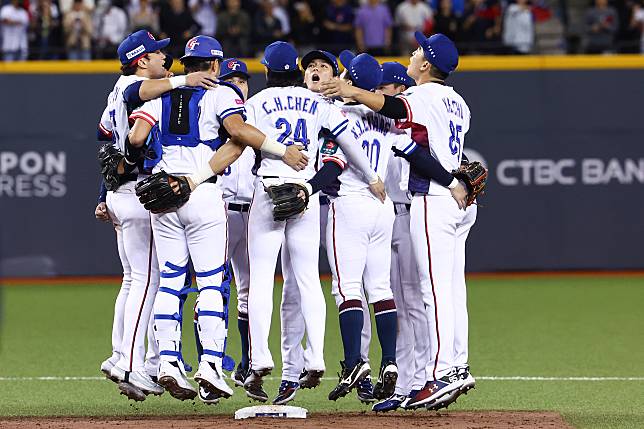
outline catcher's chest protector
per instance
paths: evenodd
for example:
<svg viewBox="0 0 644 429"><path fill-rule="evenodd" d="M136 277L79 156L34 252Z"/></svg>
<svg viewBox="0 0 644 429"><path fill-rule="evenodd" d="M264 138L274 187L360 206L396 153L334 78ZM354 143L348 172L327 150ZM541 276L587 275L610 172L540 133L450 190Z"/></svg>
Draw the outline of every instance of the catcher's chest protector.
<svg viewBox="0 0 644 429"><path fill-rule="evenodd" d="M190 147L195 147L201 143L199 132L199 124L200 108L199 103L204 95L206 90L202 88L189 88L183 87L165 93L162 97L161 134L160 138L162 146L171 146L176 145Z"/></svg>

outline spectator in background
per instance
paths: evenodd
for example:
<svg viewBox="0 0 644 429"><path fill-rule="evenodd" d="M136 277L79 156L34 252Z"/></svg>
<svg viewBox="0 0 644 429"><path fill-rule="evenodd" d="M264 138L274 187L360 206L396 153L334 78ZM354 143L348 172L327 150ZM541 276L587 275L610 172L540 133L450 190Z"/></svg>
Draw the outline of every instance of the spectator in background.
<svg viewBox="0 0 644 429"><path fill-rule="evenodd" d="M129 32L132 33L144 29L155 34L159 34L159 16L157 10L150 4L150 0L139 0L137 4L132 4L129 10L130 12L130 28Z"/></svg>
<svg viewBox="0 0 644 429"><path fill-rule="evenodd" d="M289 0L271 0L273 4L273 14L280 22L281 27L283 35L282 37L286 38L291 32L290 16L288 12L289 4Z"/></svg>
<svg viewBox="0 0 644 429"><path fill-rule="evenodd" d="M63 25L65 36L65 45L67 52L68 59L73 60L91 60L91 53L90 49L91 45L92 29L92 20L89 12L84 5L83 0L74 0L71 10L64 15L63 21Z"/></svg>
<svg viewBox="0 0 644 429"><path fill-rule="evenodd" d="M290 20L292 28L291 37L295 45L299 51L305 53L314 50L320 31L314 15L309 0L296 0L292 5L290 12Z"/></svg>
<svg viewBox="0 0 644 429"><path fill-rule="evenodd" d="M388 54L391 48L392 34L392 27L393 21L391 15L387 6L382 4L380 0L368 0L368 3L358 9L354 23L357 48L359 52L367 52L375 56Z"/></svg>
<svg viewBox="0 0 644 429"><path fill-rule="evenodd" d="M73 8L74 0L58 0L58 6L63 17ZM83 0L83 4L86 10L91 14L95 7L95 0Z"/></svg>
<svg viewBox="0 0 644 429"><path fill-rule="evenodd" d="M161 10L160 17L160 27L161 31L160 38L172 38L168 48L169 52L176 58L183 56L185 45L189 39L200 33L200 26L194 19L190 11L186 6L184 0L169 0L168 4L164 4Z"/></svg>
<svg viewBox="0 0 644 429"><path fill-rule="evenodd" d="M466 6L463 23L463 32L469 47L470 53L493 53L499 51L500 46L501 22L502 13L500 4L495 0L470 0Z"/></svg>
<svg viewBox="0 0 644 429"><path fill-rule="evenodd" d="M62 43L61 36L61 19L58 7L49 0L38 0L34 3L31 3L30 7L31 11L30 38L31 52L34 59L58 59L59 53L55 50L60 47Z"/></svg>
<svg viewBox="0 0 644 429"><path fill-rule="evenodd" d="M608 5L608 0L595 0L595 6L587 11L586 16L586 53L593 54L609 52L613 50L614 37L618 28L618 19L616 10L612 7Z"/></svg>
<svg viewBox="0 0 644 429"><path fill-rule="evenodd" d="M399 44L400 54L405 55L412 52L417 48L418 44L414 36L415 31L425 31L426 26L430 25L433 21L433 12L427 4L418 0L406 0L399 4L395 11L395 22L399 30Z"/></svg>
<svg viewBox="0 0 644 429"><path fill-rule="evenodd" d="M440 33L444 34L452 40L458 45L462 38L461 32L462 30L462 20L454 11L452 0L440 0L440 6L435 15L433 31L436 33ZM429 33L427 30L425 34Z"/></svg>
<svg viewBox="0 0 644 429"><path fill-rule="evenodd" d="M320 42L324 43L326 39L331 46L327 49L336 53L352 45L354 41L353 32L354 13L352 7L347 4L347 0L332 0L330 5L326 6L324 21L323 19L324 39Z"/></svg>
<svg viewBox="0 0 644 429"><path fill-rule="evenodd" d="M630 24L631 28L639 32L640 36L640 52L644 54L644 7L640 4L635 4L633 8L633 12L632 17Z"/></svg>
<svg viewBox="0 0 644 429"><path fill-rule="evenodd" d="M262 0L260 9L257 12L254 21L255 40L256 46L254 46L254 50L259 52L266 46L274 41L282 38L284 34L282 30L282 26L280 20L275 16L274 9L274 4L272 0Z"/></svg>
<svg viewBox="0 0 644 429"><path fill-rule="evenodd" d="M103 58L107 59L116 57L116 52L119 44L124 40L128 33L130 27L128 17L122 6L122 0L99 0L95 13L94 20L94 26L95 30L94 37L96 44L95 46L97 54L97 58Z"/></svg>
<svg viewBox="0 0 644 429"><path fill-rule="evenodd" d="M451 5L452 11L455 16L460 17L464 14L465 8L465 0L452 0ZM429 0L430 5L433 10L438 11L441 7L441 0Z"/></svg>
<svg viewBox="0 0 644 429"><path fill-rule="evenodd" d="M222 43L225 55L228 57L243 57L249 55L249 51L248 47L251 28L251 20L249 16L245 11L241 10L241 0L227 0L226 4L227 10L219 14L217 26L217 38Z"/></svg>
<svg viewBox="0 0 644 429"><path fill-rule="evenodd" d="M217 15L217 9L219 5L219 0L189 0L188 4L195 20L201 27L200 34L207 35L215 38L216 31Z"/></svg>
<svg viewBox="0 0 644 429"><path fill-rule="evenodd" d="M27 31L29 24L29 15L26 10L22 7L20 0L12 0L9 4L4 5L0 10L0 20L2 32L2 51L4 61L9 61L26 60L28 55L28 38Z"/></svg>
<svg viewBox="0 0 644 429"><path fill-rule="evenodd" d="M512 50L512 53L525 54L531 53L533 49L535 36L534 29L534 20L528 0L516 0L516 3L512 4L507 7L503 21L503 43Z"/></svg>

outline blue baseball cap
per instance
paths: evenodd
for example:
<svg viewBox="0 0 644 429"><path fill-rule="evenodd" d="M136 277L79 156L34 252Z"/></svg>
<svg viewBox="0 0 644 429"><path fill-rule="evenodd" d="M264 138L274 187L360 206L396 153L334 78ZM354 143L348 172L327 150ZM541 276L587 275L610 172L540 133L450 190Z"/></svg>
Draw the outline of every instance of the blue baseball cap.
<svg viewBox="0 0 644 429"><path fill-rule="evenodd" d="M412 78L408 76L407 72L407 68L403 65L397 62L384 62L382 65L382 69L383 73L382 78L380 85L392 84L402 84L408 87L414 86L415 82Z"/></svg>
<svg viewBox="0 0 644 429"><path fill-rule="evenodd" d="M320 59L325 61L329 63L332 67L334 76L339 76L339 68L336 57L328 51L320 50L314 50L307 53L301 60L302 69L306 69L311 62L316 59Z"/></svg>
<svg viewBox="0 0 644 429"><path fill-rule="evenodd" d="M170 42L170 39L168 38L157 41L151 33L145 30L140 30L131 34L122 41L118 47L117 51L121 64L126 65L131 64L147 53L151 53L166 48Z"/></svg>
<svg viewBox="0 0 644 429"><path fill-rule="evenodd" d="M448 74L454 71L458 65L458 51L453 41L446 36L440 33L435 34L427 39L422 32L418 31L414 33L416 40L423 49L426 60L443 72Z"/></svg>
<svg viewBox="0 0 644 429"><path fill-rule="evenodd" d="M357 87L370 91L376 88L381 83L383 71L380 65L374 57L365 53L359 54L357 56L350 51L346 50L340 53L340 61L347 71L352 81Z"/></svg>
<svg viewBox="0 0 644 429"><path fill-rule="evenodd" d="M238 59L234 58L230 58L223 61L220 68L220 72L219 79L223 80L227 79L236 75L241 76L247 80L251 78L248 72L247 65L242 61Z"/></svg>
<svg viewBox="0 0 644 429"><path fill-rule="evenodd" d="M270 71L279 72L285 72L298 70L298 65L297 61L298 55L296 49L289 43L282 41L276 41L266 47L264 53L264 57L261 61Z"/></svg>
<svg viewBox="0 0 644 429"><path fill-rule="evenodd" d="M186 44L184 52L184 56L180 57L180 61L190 57L208 59L212 58L217 59L223 59L223 49L220 43L213 37L203 35L199 35L190 39Z"/></svg>

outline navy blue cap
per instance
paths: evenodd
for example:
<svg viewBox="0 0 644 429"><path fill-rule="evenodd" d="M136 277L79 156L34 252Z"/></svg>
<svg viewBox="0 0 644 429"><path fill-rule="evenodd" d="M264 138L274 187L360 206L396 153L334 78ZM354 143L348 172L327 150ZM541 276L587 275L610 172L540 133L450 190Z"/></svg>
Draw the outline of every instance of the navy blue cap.
<svg viewBox="0 0 644 429"><path fill-rule="evenodd" d="M131 34L121 42L117 50L120 62L124 65L130 64L137 60L147 53L151 53L165 48L170 43L170 39L168 38L157 41L151 33L145 30L140 30Z"/></svg>
<svg viewBox="0 0 644 429"><path fill-rule="evenodd" d="M285 72L298 70L297 60L298 56L296 49L289 43L282 41L277 41L272 43L265 48L264 57L261 61L270 71L279 72Z"/></svg>
<svg viewBox="0 0 644 429"><path fill-rule="evenodd" d="M352 52L345 50L340 53L340 61L347 71L353 83L358 87L369 91L374 89L381 83L383 71L380 65L374 57L368 54L364 53L355 56Z"/></svg>
<svg viewBox="0 0 644 429"><path fill-rule="evenodd" d="M320 50L314 50L307 53L301 60L301 64L304 71L312 61L316 59L321 59L331 64L333 71L334 76L339 76L339 68L336 57L328 51Z"/></svg>
<svg viewBox="0 0 644 429"><path fill-rule="evenodd" d="M213 37L203 35L199 35L190 39L186 44L183 57L181 57L181 60L191 57L210 59L208 58L223 59L223 49L220 43Z"/></svg>
<svg viewBox="0 0 644 429"><path fill-rule="evenodd" d="M392 84L402 84L408 87L415 85L415 81L407 75L407 68L403 65L397 62L384 62L382 65L383 76L382 77L381 85Z"/></svg>
<svg viewBox="0 0 644 429"><path fill-rule="evenodd" d="M454 71L458 65L458 52L454 42L444 35L440 33L435 34L428 38L425 37L422 32L416 31L415 36L416 40L423 49L426 60L443 72L448 74Z"/></svg>
<svg viewBox="0 0 644 429"><path fill-rule="evenodd" d="M230 58L223 61L221 65L219 79L223 80L227 79L236 75L244 77L247 80L251 78L248 72L247 65L242 61L238 59L234 58Z"/></svg>

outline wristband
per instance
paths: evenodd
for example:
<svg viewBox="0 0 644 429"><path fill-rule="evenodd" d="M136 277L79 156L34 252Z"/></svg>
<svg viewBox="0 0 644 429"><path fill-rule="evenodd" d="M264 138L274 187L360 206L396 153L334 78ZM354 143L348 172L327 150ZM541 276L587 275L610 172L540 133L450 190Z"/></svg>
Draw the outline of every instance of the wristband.
<svg viewBox="0 0 644 429"><path fill-rule="evenodd" d="M260 148L261 151L280 157L283 157L286 152L286 146L276 141L271 139L267 136L266 136Z"/></svg>
<svg viewBox="0 0 644 429"><path fill-rule="evenodd" d="M454 177L451 183L447 186L449 189L453 189L458 185L459 181L456 177Z"/></svg>
<svg viewBox="0 0 644 429"><path fill-rule="evenodd" d="M168 79L171 85L172 89L174 89L180 86L185 86L187 82L187 77L184 75L180 76L175 76Z"/></svg>
<svg viewBox="0 0 644 429"><path fill-rule="evenodd" d="M209 163L207 163L197 170L197 172L187 177L192 181L196 187L197 186L210 178L215 174L212 169Z"/></svg>
<svg viewBox="0 0 644 429"><path fill-rule="evenodd" d="M374 173L376 175L369 180L369 185L373 185L377 183L380 179L378 175Z"/></svg>

